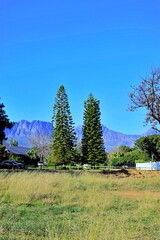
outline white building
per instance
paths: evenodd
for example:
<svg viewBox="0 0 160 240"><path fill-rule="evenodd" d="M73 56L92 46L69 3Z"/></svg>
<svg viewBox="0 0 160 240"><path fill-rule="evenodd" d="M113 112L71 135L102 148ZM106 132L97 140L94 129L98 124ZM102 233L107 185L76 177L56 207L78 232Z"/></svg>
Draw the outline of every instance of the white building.
<svg viewBox="0 0 160 240"><path fill-rule="evenodd" d="M160 161L156 162L152 162L140 163L136 163L136 169L139 170L160 170Z"/></svg>

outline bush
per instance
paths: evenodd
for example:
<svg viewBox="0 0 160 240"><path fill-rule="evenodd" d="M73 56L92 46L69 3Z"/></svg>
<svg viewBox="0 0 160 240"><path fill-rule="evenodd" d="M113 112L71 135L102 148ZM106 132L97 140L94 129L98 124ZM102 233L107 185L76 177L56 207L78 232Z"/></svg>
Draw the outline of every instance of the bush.
<svg viewBox="0 0 160 240"><path fill-rule="evenodd" d="M140 151L136 150L131 151L133 152L128 152L122 156L121 157L117 157L113 158L109 161L109 165L112 166L120 166L125 165L134 166L137 160L141 158L141 154Z"/></svg>
<svg viewBox="0 0 160 240"><path fill-rule="evenodd" d="M5 153L5 146L0 144L0 158L4 158L3 157Z"/></svg>
<svg viewBox="0 0 160 240"><path fill-rule="evenodd" d="M9 160L14 160L19 162L21 160L20 156L14 155L15 154L10 154L9 156Z"/></svg>

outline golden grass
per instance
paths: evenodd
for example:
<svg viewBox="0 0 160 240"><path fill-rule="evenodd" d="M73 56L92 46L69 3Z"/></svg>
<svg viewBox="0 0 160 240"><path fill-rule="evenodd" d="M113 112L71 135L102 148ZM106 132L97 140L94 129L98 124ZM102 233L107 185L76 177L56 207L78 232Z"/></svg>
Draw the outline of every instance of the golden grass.
<svg viewBox="0 0 160 240"><path fill-rule="evenodd" d="M79 175L44 173L33 173L23 172L8 175L0 174L0 187L1 191L0 206L0 214L2 225L0 228L1 239L63 239L84 240L129 239L160 239L160 223L159 219L160 203L160 175L144 178L117 178L105 176L106 175L84 173Z"/></svg>

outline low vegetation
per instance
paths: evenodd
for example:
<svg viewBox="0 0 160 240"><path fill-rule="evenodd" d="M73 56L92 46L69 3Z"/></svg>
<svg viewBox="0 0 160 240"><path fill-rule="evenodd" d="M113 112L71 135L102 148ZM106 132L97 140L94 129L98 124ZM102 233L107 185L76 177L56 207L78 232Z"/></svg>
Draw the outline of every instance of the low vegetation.
<svg viewBox="0 0 160 240"><path fill-rule="evenodd" d="M113 153L108 155L109 163L110 166L121 166L125 164L132 167L135 166L136 163L140 162L159 161L160 157L160 135L149 135L151 136L142 137L135 141L135 147L133 148L126 146L120 146L118 150L117 151Z"/></svg>
<svg viewBox="0 0 160 240"><path fill-rule="evenodd" d="M159 219L160 203L160 176L159 172L147 172L145 176L143 172L131 170L138 175L126 178L123 174L114 177L107 175L76 172L76 174L54 173L32 173L26 172L4 173L0 173L0 222L0 239L6 240L21 239L59 239L87 240L126 239L160 239L160 223Z"/></svg>

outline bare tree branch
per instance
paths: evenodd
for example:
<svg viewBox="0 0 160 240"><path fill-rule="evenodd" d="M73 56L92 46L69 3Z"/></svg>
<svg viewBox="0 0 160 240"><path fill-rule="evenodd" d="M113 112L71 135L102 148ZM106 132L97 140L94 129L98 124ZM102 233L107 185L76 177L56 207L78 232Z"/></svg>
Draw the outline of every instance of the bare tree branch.
<svg viewBox="0 0 160 240"><path fill-rule="evenodd" d="M36 149L38 157L39 157L41 161L45 161L43 160L49 156L51 152L50 148L51 140L49 136L44 132L40 132L42 133L39 135L31 136L29 140L32 147Z"/></svg>
<svg viewBox="0 0 160 240"><path fill-rule="evenodd" d="M159 127L160 123L160 68L151 71L151 77L147 76L146 78L142 78L142 82L141 83L138 87L132 86L131 87L133 91L129 94L130 99L131 103L128 109L131 111L133 111L140 108L145 108L147 112L145 120L145 124L151 123L152 127L157 130L160 131Z"/></svg>

